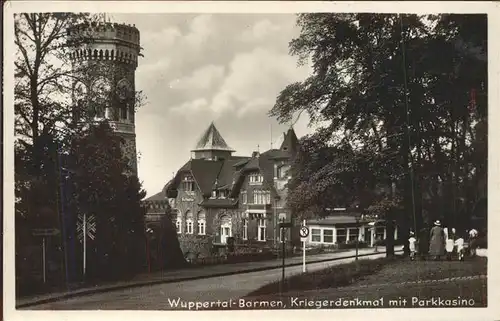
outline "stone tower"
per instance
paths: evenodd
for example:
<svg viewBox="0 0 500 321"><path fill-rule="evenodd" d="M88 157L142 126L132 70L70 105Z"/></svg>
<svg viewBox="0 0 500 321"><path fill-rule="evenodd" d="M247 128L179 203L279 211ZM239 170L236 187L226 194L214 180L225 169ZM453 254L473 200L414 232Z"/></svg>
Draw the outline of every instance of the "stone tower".
<svg viewBox="0 0 500 321"><path fill-rule="evenodd" d="M85 23L71 27L67 31L68 41L71 46L70 57L73 64L73 69L77 80L73 84L73 97L77 110L84 110L96 121L107 120L114 129L124 140L123 150L124 156L128 159L130 168L133 174L137 175L137 162L135 124L135 106L136 102L135 81L135 73L138 63L138 57L142 56L141 51L139 30L134 26L104 21L100 22Z"/></svg>

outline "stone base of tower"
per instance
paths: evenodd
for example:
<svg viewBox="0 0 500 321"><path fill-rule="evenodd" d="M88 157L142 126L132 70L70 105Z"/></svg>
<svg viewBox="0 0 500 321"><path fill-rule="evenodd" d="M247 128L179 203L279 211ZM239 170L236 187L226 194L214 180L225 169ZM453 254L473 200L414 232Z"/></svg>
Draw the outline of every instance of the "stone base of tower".
<svg viewBox="0 0 500 321"><path fill-rule="evenodd" d="M136 140L136 136L135 134L131 134L117 133L120 137L122 137L124 141L122 145L122 154L128 161L128 165L130 169L131 172L129 174L137 176L138 172L137 167L137 159Z"/></svg>
<svg viewBox="0 0 500 321"><path fill-rule="evenodd" d="M113 129L115 133L123 139L122 150L122 156L128 160L128 165L130 169L130 173L129 174L137 176L137 156L136 141L135 126L130 123L111 121L110 124Z"/></svg>

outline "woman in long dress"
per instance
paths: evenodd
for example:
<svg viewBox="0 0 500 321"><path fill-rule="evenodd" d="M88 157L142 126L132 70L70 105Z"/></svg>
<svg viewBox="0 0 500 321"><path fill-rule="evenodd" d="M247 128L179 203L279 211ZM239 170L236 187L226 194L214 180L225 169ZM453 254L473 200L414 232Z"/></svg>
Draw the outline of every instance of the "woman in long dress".
<svg viewBox="0 0 500 321"><path fill-rule="evenodd" d="M437 220L434 224L435 226L431 229L430 233L429 254L431 256L435 259L440 259L440 257L444 255L445 247L445 237L443 229L441 228L441 224L439 220Z"/></svg>

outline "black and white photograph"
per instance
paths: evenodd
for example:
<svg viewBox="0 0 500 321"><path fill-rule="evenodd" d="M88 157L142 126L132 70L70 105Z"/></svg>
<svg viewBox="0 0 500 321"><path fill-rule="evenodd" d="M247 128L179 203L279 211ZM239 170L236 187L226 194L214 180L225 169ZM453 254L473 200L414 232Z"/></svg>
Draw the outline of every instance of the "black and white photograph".
<svg viewBox="0 0 500 321"><path fill-rule="evenodd" d="M495 221L488 222L488 186L493 187L488 144L492 122L492 95L498 100L498 74L492 72L492 57L499 60L493 25L499 9L490 2L422 7L394 2L391 11L381 11L367 2L342 6L342 2L293 8L292 3L257 4L180 2L170 8L167 2L114 2L88 3L19 1L19 7L10 2L4 40L11 50L5 56L6 101L2 119L4 124L4 308L22 319L23 313L78 311L187 311L186 319L215 311L260 312L279 310L294 319L293 310L327 310L347 318L355 310L396 312L410 309L423 318L443 308L445 317L492 316L491 253L488 249L489 226L495 231Z"/></svg>

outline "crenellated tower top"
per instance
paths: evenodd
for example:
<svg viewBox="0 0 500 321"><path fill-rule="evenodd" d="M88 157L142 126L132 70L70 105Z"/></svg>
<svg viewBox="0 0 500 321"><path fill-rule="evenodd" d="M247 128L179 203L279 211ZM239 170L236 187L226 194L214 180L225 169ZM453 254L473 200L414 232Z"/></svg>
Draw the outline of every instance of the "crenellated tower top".
<svg viewBox="0 0 500 321"><path fill-rule="evenodd" d="M70 53L70 57L75 61L84 60L108 60L124 62L137 67L138 61L138 57L142 56L140 42L140 31L133 25L123 24L111 22L86 22L67 29L68 41L77 44L74 50Z"/></svg>

